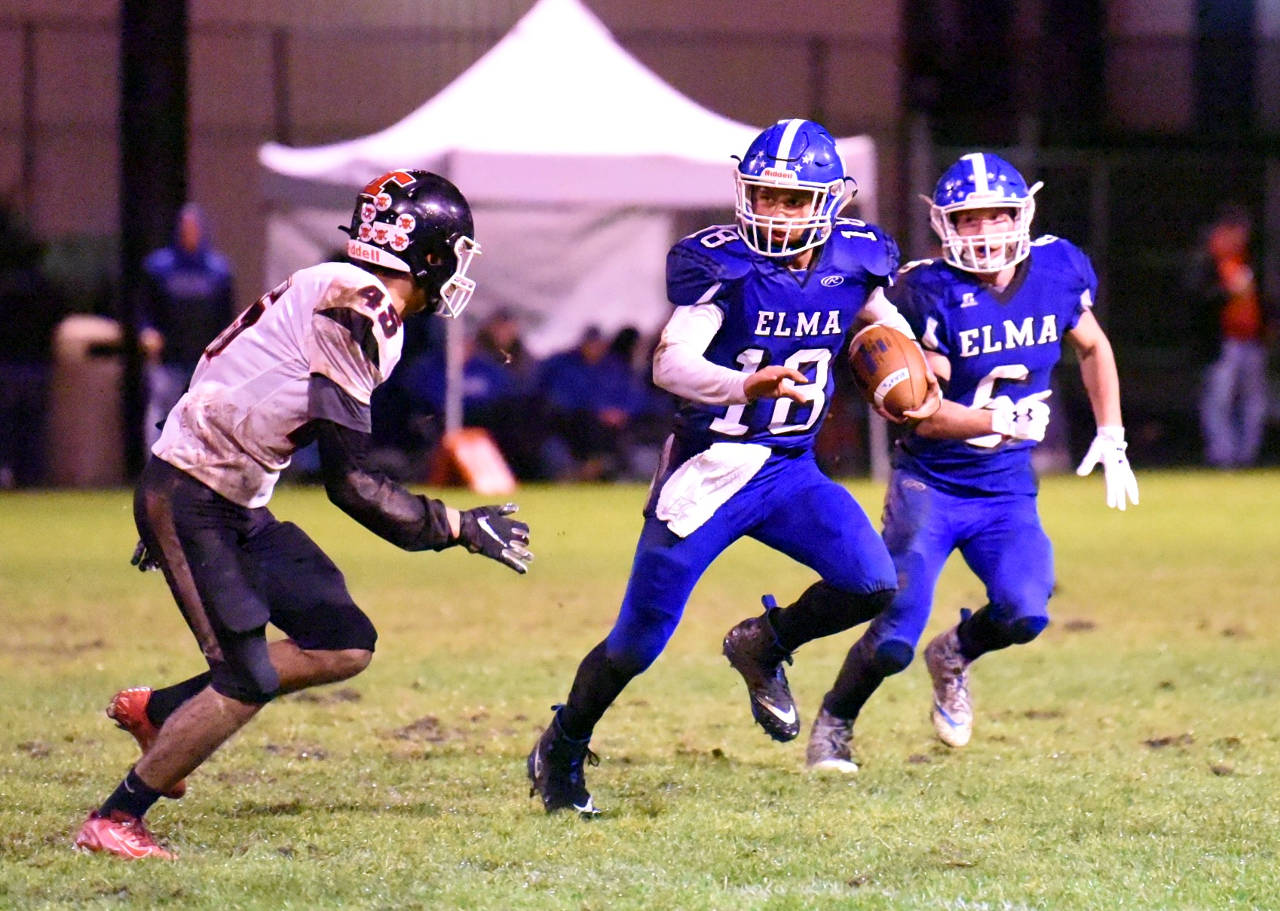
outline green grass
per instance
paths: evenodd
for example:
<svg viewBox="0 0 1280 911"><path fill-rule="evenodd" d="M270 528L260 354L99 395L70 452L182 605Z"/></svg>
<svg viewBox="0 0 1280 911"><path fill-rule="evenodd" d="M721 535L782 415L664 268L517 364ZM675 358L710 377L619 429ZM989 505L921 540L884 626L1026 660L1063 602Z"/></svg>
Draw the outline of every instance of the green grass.
<svg viewBox="0 0 1280 911"><path fill-rule="evenodd" d="M919 662L885 685L858 722L856 748L864 768L851 779L815 778L802 773L803 741L777 746L752 725L741 683L718 652L721 635L770 591L787 601L812 579L810 572L749 541L734 546L705 576L667 653L629 687L596 732L592 792L607 814L594 821L545 816L524 783L524 758L583 655L610 627L627 574L644 492L640 486L528 488L518 498L534 530L535 570L525 579L465 553L407 555L365 533L310 489L282 488L272 507L309 530L346 571L353 593L381 630L377 659L363 676L276 702L192 777L188 797L153 809L151 826L183 856L176 865L77 855L69 847L75 829L135 759L134 743L101 715L110 693L126 685L168 683L203 669L198 652L158 574L139 575L127 565L134 538L127 492L3 494L0 506L0 907L334 908L1195 909L1280 907L1280 608L1280 472L1141 474L1142 505L1123 514L1105 509L1102 479L1048 478L1040 507L1057 552L1059 588L1051 607L1055 622L1033 645L986 657L972 673L978 726L968 749L950 752L931 738L927 676ZM803 716L812 716L853 635L806 645L790 673ZM932 633L984 599L977 581L955 560L940 583ZM862 505L878 516L880 486L851 484ZM480 502L466 492L447 491L455 506Z"/></svg>

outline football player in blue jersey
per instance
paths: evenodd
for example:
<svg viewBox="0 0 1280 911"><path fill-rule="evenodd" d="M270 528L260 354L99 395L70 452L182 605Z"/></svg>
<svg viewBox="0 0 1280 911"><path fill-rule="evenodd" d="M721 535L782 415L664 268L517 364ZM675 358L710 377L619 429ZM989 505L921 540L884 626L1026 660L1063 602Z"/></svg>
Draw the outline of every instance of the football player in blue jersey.
<svg viewBox="0 0 1280 911"><path fill-rule="evenodd" d="M711 226L679 241L667 256L667 290L674 309L654 354L654 381L681 399L655 478L625 595L613 629L581 662L569 693L528 757L527 772L546 809L596 813L583 773L593 728L629 681L656 660L676 628L695 584L709 564L735 540L748 535L814 569L822 578L783 609L766 596L765 613L737 624L725 638L724 653L746 681L754 717L771 737L784 742L798 736L800 725L782 665L799 645L874 618L890 601L896 586L894 568L882 541L848 490L821 474L812 447L831 400L834 368L856 323L883 321L911 331L884 294L898 266L896 243L873 224L838 217L851 183L831 134L811 120L782 120L761 132L736 169L736 226ZM915 417L924 417L941 403L935 379L932 394Z"/></svg>
<svg viewBox="0 0 1280 911"><path fill-rule="evenodd" d="M1098 431L1077 472L1082 475L1103 464L1108 505L1122 510L1138 500L1137 485L1126 456L1117 371L1111 345L1091 310L1098 282L1087 256L1070 242L1050 235L1030 239L1035 191L1009 163L990 153L965 154L941 176L930 202L932 225L941 241L942 257L904 265L890 296L918 334L932 369L946 387L942 407L899 439L886 498L883 534L895 566L899 589L890 607L876 617L849 653L813 725L805 759L810 768L856 772L849 747L857 713L884 678L907 667L929 618L936 582L946 560L957 549L986 588L987 604L930 642L923 653L934 687L933 723L939 739L959 748L970 740L973 720L967 669L982 654L1033 640L1048 624L1047 606L1054 580L1052 549L1038 517L1031 452L1048 424L1050 378L1065 339L1074 348Z"/></svg>

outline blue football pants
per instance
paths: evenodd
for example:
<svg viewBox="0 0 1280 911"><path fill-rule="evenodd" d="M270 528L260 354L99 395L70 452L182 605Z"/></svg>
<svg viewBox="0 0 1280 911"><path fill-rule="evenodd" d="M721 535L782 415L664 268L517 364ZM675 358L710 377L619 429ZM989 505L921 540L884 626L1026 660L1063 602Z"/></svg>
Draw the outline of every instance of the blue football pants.
<svg viewBox="0 0 1280 911"><path fill-rule="evenodd" d="M1002 495L983 497L960 497L940 492L909 473L895 470L886 494L883 535L897 572L898 592L889 608L873 620L867 634L877 648L892 642L897 653L909 655L915 650L929 619L937 581L950 554L956 549L985 587L992 621L1004 627L1027 626L1041 629L1048 619L1047 607L1054 581L1053 548L1040 523L1035 495Z"/></svg>
<svg viewBox="0 0 1280 911"><path fill-rule="evenodd" d="M853 594L867 594L894 588L894 568L882 539L850 492L821 472L811 452L800 455L773 454L757 474L710 517L708 521L684 539L675 535L648 509L618 619L606 640L607 656L613 664L634 674L644 670L657 658L676 629L695 584L712 561L739 537L750 537L815 570L830 585Z"/></svg>

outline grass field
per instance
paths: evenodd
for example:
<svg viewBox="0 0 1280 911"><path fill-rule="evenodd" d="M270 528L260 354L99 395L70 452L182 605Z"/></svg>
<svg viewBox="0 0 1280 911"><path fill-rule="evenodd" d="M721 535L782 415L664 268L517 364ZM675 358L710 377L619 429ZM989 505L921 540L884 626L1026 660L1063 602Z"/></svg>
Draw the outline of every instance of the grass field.
<svg viewBox="0 0 1280 911"><path fill-rule="evenodd" d="M706 574L667 653L628 689L597 731L589 780L603 818L547 817L528 793L523 760L581 657L611 625L630 562L644 490L638 486L523 489L518 498L533 529L534 571L524 579L466 553L406 555L356 527L313 489L281 488L272 508L308 529L346 571L353 593L381 629L378 657L363 676L276 702L191 778L188 797L156 806L150 825L183 856L174 864L78 855L69 847L76 828L136 758L133 742L101 714L112 692L129 684L161 685L202 670L201 659L160 577L127 566L134 539L127 492L2 494L0 508L0 907L656 909L1153 909L1280 908L1280 472L1140 473L1142 505L1123 514L1105 509L1102 479L1048 478L1040 508L1056 547L1059 582L1051 626L1034 644L986 657L972 673L977 722L970 747L950 752L931 738L927 676L920 661L886 684L859 719L855 747L864 768L850 779L814 778L802 772L803 741L777 746L752 724L741 682L720 655L720 636L771 590L785 603L812 579L808 571L749 541L736 545ZM790 672L803 717L811 718L853 635L806 645ZM940 586L932 632L985 599L972 577L954 560ZM857 481L850 487L872 515L879 515L880 486ZM448 491L455 506L480 502L466 492Z"/></svg>

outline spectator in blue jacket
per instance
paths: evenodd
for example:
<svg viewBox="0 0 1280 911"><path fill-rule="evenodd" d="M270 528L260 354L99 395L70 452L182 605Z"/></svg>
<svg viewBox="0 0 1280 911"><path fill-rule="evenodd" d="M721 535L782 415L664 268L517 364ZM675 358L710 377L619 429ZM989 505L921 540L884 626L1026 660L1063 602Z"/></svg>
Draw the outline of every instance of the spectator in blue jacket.
<svg viewBox="0 0 1280 911"><path fill-rule="evenodd" d="M639 378L627 356L628 348L634 347L633 330L623 329L618 344L613 346L597 327L588 327L575 347L551 356L542 365L537 386L546 434L542 446L544 473L556 480L613 480L627 473L631 422L643 404Z"/></svg>
<svg viewBox="0 0 1280 911"><path fill-rule="evenodd" d="M143 312L140 316L141 345L148 358L146 373L147 401L144 422L144 437L148 450L159 435L159 426L185 390L202 352L234 315L232 271L226 258L210 247L204 214L196 203L187 203L180 211L171 245L150 252L142 264L147 288Z"/></svg>

